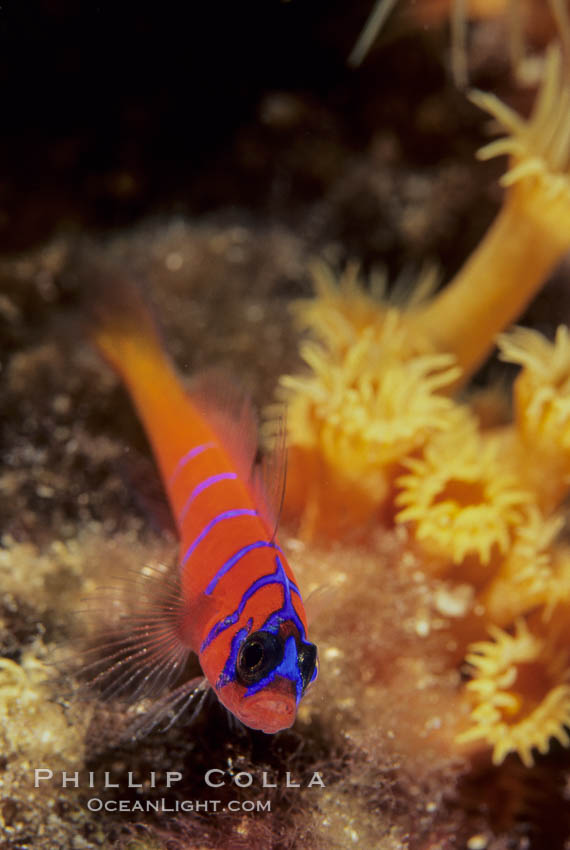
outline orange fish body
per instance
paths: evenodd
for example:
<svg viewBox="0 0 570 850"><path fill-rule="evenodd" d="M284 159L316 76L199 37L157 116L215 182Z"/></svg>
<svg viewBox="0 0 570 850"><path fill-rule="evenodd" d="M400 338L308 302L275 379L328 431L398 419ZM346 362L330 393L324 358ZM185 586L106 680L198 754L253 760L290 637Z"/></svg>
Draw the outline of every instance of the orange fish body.
<svg viewBox="0 0 570 850"><path fill-rule="evenodd" d="M93 326L92 336L99 349L123 379L142 420L153 449L180 536L180 616L170 637L173 646L182 645L198 653L202 670L222 703L247 726L271 733L292 725L302 695L316 676L316 647L307 640L307 624L303 603L291 569L274 536L262 495L248 480L256 445L245 425L201 397L199 392L193 397L182 386L160 344L148 311L135 295L129 315L111 312Z"/></svg>

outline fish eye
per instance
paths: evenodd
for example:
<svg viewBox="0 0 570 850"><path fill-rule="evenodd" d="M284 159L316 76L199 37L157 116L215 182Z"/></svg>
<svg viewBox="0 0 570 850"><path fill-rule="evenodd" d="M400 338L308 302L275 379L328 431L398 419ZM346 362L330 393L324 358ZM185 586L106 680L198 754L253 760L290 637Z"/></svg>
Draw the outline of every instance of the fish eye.
<svg viewBox="0 0 570 850"><path fill-rule="evenodd" d="M250 635L243 643L238 654L236 670L239 681L243 684L249 686L257 683L282 661L284 652L282 643L274 634L264 631L258 631Z"/></svg>
<svg viewBox="0 0 570 850"><path fill-rule="evenodd" d="M302 681L303 691L307 688L308 684L313 680L316 671L317 651L316 645L309 643L302 643L298 650L298 663Z"/></svg>

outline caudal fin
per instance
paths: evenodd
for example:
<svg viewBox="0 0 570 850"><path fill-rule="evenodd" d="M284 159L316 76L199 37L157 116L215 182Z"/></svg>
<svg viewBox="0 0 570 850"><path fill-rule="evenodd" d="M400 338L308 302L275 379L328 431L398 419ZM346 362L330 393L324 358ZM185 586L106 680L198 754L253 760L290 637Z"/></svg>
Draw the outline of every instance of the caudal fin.
<svg viewBox="0 0 570 850"><path fill-rule="evenodd" d="M114 369L124 375L132 360L155 354L162 349L155 323L141 291L142 282L124 265L112 260L98 248L82 246L72 256L66 273L80 289L82 305L82 323L87 335Z"/></svg>

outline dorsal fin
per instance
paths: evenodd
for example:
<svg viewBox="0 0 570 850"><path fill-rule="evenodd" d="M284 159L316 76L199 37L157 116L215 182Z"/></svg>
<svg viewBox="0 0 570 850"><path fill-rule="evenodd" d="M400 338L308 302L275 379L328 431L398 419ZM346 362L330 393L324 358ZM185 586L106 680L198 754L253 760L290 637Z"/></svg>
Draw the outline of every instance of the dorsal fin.
<svg viewBox="0 0 570 850"><path fill-rule="evenodd" d="M338 592L340 588L338 584L327 584L321 585L314 589L307 597L304 602L305 609L307 620L309 626L326 613L330 613L331 605L335 601L335 596Z"/></svg>
<svg viewBox="0 0 570 850"><path fill-rule="evenodd" d="M285 492L287 468L287 440L285 408L278 418L272 441L271 449L263 455L261 462L254 470L252 485L256 501L260 504L264 518L272 533L272 539L275 538L281 515Z"/></svg>
<svg viewBox="0 0 570 850"><path fill-rule="evenodd" d="M273 538L279 521L284 496L286 472L286 426L284 413L279 419L273 442L273 448L256 463L259 444L257 418L249 394L237 379L232 379L216 367L202 372L190 381L189 391L193 401L215 431L219 439L230 455L242 480L249 484L257 508Z"/></svg>
<svg viewBox="0 0 570 850"><path fill-rule="evenodd" d="M193 402L207 420L236 465L236 470L246 483L250 479L258 447L258 429L257 420L249 394L237 379L232 380L218 368L210 368L193 377L190 382L189 389Z"/></svg>

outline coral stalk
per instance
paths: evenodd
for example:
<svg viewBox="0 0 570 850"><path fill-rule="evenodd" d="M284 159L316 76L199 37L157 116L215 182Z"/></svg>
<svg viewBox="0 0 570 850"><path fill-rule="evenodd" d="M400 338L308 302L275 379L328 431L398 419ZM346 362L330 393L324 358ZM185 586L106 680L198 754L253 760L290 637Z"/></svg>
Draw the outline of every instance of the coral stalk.
<svg viewBox="0 0 570 850"><path fill-rule="evenodd" d="M414 316L418 331L430 337L440 351L455 353L465 381L488 355L498 332L511 323L523 310L570 248L570 85L564 74L560 49L554 47L548 52L543 81L531 117L526 121L492 95L476 92L472 94L472 100L496 119L508 132L507 136L491 143L478 152L479 159L487 159L504 154L510 155L509 168L500 182L507 190L503 207L487 234L461 271L442 293Z"/></svg>
<svg viewBox="0 0 570 850"><path fill-rule="evenodd" d="M513 192L484 239L458 275L432 303L417 317L422 333L431 337L439 350L454 352L463 371L463 380L467 379L493 348L493 338L522 312L559 261L567 247L552 239L549 229L520 202L518 196Z"/></svg>

